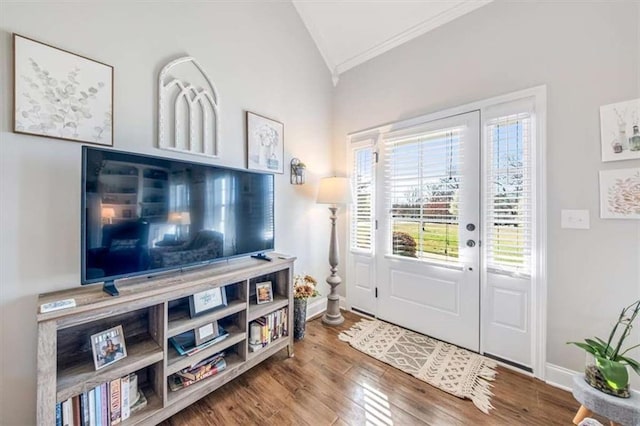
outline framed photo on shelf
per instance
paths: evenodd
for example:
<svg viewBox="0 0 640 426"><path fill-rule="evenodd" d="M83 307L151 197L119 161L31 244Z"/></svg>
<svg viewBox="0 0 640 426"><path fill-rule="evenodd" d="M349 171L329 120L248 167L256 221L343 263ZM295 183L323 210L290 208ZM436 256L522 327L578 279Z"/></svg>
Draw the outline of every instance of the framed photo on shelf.
<svg viewBox="0 0 640 426"><path fill-rule="evenodd" d="M14 109L13 132L108 146L113 146L113 67L98 61L13 33L14 61Z"/></svg>
<svg viewBox="0 0 640 426"><path fill-rule="evenodd" d="M90 336L95 369L98 370L108 366L127 356L126 348L123 330L121 325Z"/></svg>
<svg viewBox="0 0 640 426"><path fill-rule="evenodd" d="M261 304L268 303L273 301L273 297L272 284L270 280L266 282L256 283L256 292L257 304Z"/></svg>
<svg viewBox="0 0 640 426"><path fill-rule="evenodd" d="M280 174L284 173L284 124L263 116L248 111L246 112L247 146L247 166L249 170L263 171Z"/></svg>
<svg viewBox="0 0 640 426"><path fill-rule="evenodd" d="M218 288L211 289L196 293L189 298L190 310L190 314L191 318L208 312L227 305L227 301L225 287L216 287Z"/></svg>
<svg viewBox="0 0 640 426"><path fill-rule="evenodd" d="M195 330L195 341L196 347L211 340L217 337L219 333L218 321L213 321L213 322L197 328Z"/></svg>

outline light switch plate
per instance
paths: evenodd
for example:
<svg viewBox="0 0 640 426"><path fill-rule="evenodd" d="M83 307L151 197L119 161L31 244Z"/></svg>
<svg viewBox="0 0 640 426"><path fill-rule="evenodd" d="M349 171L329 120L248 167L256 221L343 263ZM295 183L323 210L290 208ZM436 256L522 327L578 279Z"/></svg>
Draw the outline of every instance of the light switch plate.
<svg viewBox="0 0 640 426"><path fill-rule="evenodd" d="M561 228L568 229L590 229L590 217L589 210L574 210L563 209L561 212Z"/></svg>

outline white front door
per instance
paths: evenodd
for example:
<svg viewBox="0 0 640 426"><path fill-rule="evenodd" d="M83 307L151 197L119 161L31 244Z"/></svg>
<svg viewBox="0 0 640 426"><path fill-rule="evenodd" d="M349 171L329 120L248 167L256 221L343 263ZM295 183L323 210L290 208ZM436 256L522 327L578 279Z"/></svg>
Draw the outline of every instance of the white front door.
<svg viewBox="0 0 640 426"><path fill-rule="evenodd" d="M378 143L380 159L377 169L378 182L385 182L376 188L378 227L376 243L375 269L378 283L377 316L382 319L459 346L479 352L480 332L480 264L479 260L480 210L479 111L474 111L399 130L383 133Z"/></svg>

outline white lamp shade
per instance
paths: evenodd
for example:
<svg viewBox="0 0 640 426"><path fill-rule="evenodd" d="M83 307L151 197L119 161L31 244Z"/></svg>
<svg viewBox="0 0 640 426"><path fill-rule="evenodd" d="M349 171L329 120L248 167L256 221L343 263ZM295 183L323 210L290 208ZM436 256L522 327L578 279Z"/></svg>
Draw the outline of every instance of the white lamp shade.
<svg viewBox="0 0 640 426"><path fill-rule="evenodd" d="M115 218L115 209L110 207L103 207L101 212L102 218L110 219Z"/></svg>
<svg viewBox="0 0 640 426"><path fill-rule="evenodd" d="M173 212L169 213L168 221L171 223L179 225L190 225L190 213L188 212Z"/></svg>
<svg viewBox="0 0 640 426"><path fill-rule="evenodd" d="M317 203L322 204L349 204L351 201L351 191L349 179L345 177L329 177L321 179L317 197Z"/></svg>

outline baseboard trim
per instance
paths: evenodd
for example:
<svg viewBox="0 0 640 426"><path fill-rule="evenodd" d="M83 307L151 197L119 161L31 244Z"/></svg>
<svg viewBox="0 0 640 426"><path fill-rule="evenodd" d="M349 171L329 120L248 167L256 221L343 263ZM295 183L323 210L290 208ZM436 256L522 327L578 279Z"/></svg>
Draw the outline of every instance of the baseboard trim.
<svg viewBox="0 0 640 426"><path fill-rule="evenodd" d="M545 373L546 383L552 386L571 392L572 386L572 377L579 372L549 363L546 364Z"/></svg>
<svg viewBox="0 0 640 426"><path fill-rule="evenodd" d="M327 303L327 298L319 298L307 304L306 320L310 320L317 317L326 311Z"/></svg>

